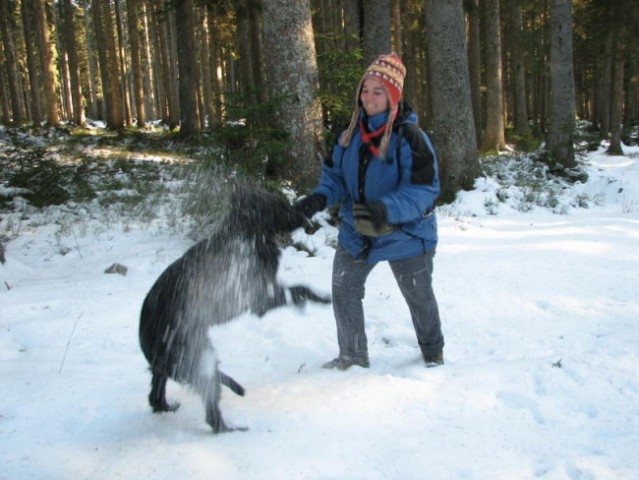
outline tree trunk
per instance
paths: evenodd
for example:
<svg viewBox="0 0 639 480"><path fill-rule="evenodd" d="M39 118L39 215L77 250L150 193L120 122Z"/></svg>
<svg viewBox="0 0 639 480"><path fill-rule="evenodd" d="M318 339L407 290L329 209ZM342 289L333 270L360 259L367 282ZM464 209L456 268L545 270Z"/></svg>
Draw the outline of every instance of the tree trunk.
<svg viewBox="0 0 639 480"><path fill-rule="evenodd" d="M272 120L290 134L291 146L284 164L278 173L283 177L289 176L302 188L308 187L316 183L319 172L323 129L321 107L315 93L318 86L318 74L309 0L269 0L263 3L265 60L268 82L271 89L271 98L280 100L278 116Z"/></svg>
<svg viewBox="0 0 639 480"><path fill-rule="evenodd" d="M526 91L525 64L523 51L521 43L522 25L522 16L520 0L509 0L510 6L510 24L509 29L512 75L513 84L514 112L513 116L515 133L520 136L525 136L529 135L528 115Z"/></svg>
<svg viewBox="0 0 639 480"><path fill-rule="evenodd" d="M483 128L483 115L481 85L481 20L481 11L478 0L471 0L467 2L468 44L468 54L470 83L474 122L477 144L481 143Z"/></svg>
<svg viewBox="0 0 639 480"><path fill-rule="evenodd" d="M140 43L140 33L139 35L140 26L138 6L138 0L127 0L127 13L131 63L131 70L133 78L133 94L138 128L144 128L147 120L146 115L146 108L144 96L143 80Z"/></svg>
<svg viewBox="0 0 639 480"><path fill-rule="evenodd" d="M35 29L35 14L33 1L28 0L24 0L21 5L23 30L24 30L26 52L27 56L28 74L29 79L28 102L30 117L34 125L38 126L43 122L44 118L42 111L42 97L39 76L40 66L39 55L37 46L38 42Z"/></svg>
<svg viewBox="0 0 639 480"><path fill-rule="evenodd" d="M178 73L178 86L180 109L180 136L188 137L200 131L200 123L198 118L197 99L196 93L198 89L195 60L195 46L193 28L193 0L176 0L176 19L177 29L180 33L177 43Z"/></svg>
<svg viewBox="0 0 639 480"><path fill-rule="evenodd" d="M356 49L361 48L362 32L362 10L361 1L357 0L344 0L343 3L344 25L346 38L346 49L348 53L353 53Z"/></svg>
<svg viewBox="0 0 639 480"><path fill-rule="evenodd" d="M105 2L94 0L93 5L94 17L94 21L96 32L96 43L101 46L98 50L98 56L101 74L103 94L106 110L106 118L107 128L114 130L120 130L124 128L124 123L122 103L122 99L120 94L118 58L115 41L115 31L109 2Z"/></svg>
<svg viewBox="0 0 639 480"><path fill-rule="evenodd" d="M390 0L367 0L363 5L363 54L365 66L369 64L379 55L391 52L391 9Z"/></svg>
<svg viewBox="0 0 639 480"><path fill-rule="evenodd" d="M7 75L13 122L14 124L19 125L26 121L27 118L26 107L23 100L22 90L17 69L18 64L16 54L13 38L13 27L14 18L9 0L0 0L0 35L4 49L5 62Z"/></svg>
<svg viewBox="0 0 639 480"><path fill-rule="evenodd" d="M244 102L248 105L257 104L257 99L255 78L252 72L252 55L253 51L251 47L250 36L251 37L249 15L249 8L248 3L252 0L238 0L235 5L237 20L237 46L239 57L237 61L240 75L240 89Z"/></svg>
<svg viewBox="0 0 639 480"><path fill-rule="evenodd" d="M43 89L43 99L45 103L45 113L47 122L49 126L58 126L60 122L58 107L58 99L56 89L57 83L56 72L56 66L51 43L51 38L48 19L46 13L46 4L47 0L34 0L35 26L40 49L41 75L41 80L40 84Z"/></svg>
<svg viewBox="0 0 639 480"><path fill-rule="evenodd" d="M619 30L615 32L616 39L614 49L613 67L611 88L610 141L609 147L606 152L611 155L624 155L621 143L621 139L623 115L623 99L625 52L623 43L624 33L623 25Z"/></svg>
<svg viewBox="0 0 639 480"><path fill-rule="evenodd" d="M547 148L552 160L565 167L570 168L576 166L574 151L573 140L575 121L575 104L572 45L572 0L551 0L550 37L550 79L551 83L550 124L547 134Z"/></svg>
<svg viewBox="0 0 639 480"><path fill-rule="evenodd" d="M76 37L75 18L75 14L78 7L74 5L70 0L62 0L63 21L61 23L61 35L64 40L66 50L68 58L69 80L72 106L73 108L73 120L76 125L84 125L86 122L85 112L83 103L82 88L80 74L80 67Z"/></svg>
<svg viewBox="0 0 639 480"><path fill-rule="evenodd" d="M222 69L220 54L220 42L218 30L215 20L215 6L207 6L207 14L209 29L210 60L212 97L212 114L209 115L209 125L219 125L222 121L222 108L223 98L222 94L223 88L221 79L217 72Z"/></svg>
<svg viewBox="0 0 639 480"><path fill-rule="evenodd" d="M123 120L126 126L132 126L132 117L130 95L129 78L128 69L124 47L126 40L124 32L123 21L121 13L120 1L114 1L115 15L115 25L117 33L117 41L115 50L117 55L117 60L120 76L120 93L123 111Z"/></svg>
<svg viewBox="0 0 639 480"><path fill-rule="evenodd" d="M485 45L485 73L487 94L486 95L486 126L481 147L481 151L501 151L505 149L505 134L503 100L502 63L501 32L500 25L500 0L485 0L485 7L484 16L485 24L483 30Z"/></svg>
<svg viewBox="0 0 639 480"><path fill-rule="evenodd" d="M439 159L442 196L449 199L461 188L468 189L472 188L474 180L479 176L479 166L473 116L465 36L464 14L461 0L427 0L426 21L428 36L428 53L431 76L431 99L433 106L433 140Z"/></svg>

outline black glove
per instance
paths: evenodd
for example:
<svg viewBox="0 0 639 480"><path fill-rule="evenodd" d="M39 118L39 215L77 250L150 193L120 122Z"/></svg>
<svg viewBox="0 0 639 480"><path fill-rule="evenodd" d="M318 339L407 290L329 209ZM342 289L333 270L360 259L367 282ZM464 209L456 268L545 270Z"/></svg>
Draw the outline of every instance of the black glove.
<svg viewBox="0 0 639 480"><path fill-rule="evenodd" d="M353 207L353 212L355 219L355 225L358 232L367 236L379 236L389 233L395 229L387 223L387 213L385 205L381 202L371 202L373 203L363 204L355 203Z"/></svg>
<svg viewBox="0 0 639 480"><path fill-rule="evenodd" d="M317 193L313 193L303 198L295 203L294 208L298 211L303 214L308 218L310 218L316 213L322 210L326 207L327 201L326 197L324 195Z"/></svg>

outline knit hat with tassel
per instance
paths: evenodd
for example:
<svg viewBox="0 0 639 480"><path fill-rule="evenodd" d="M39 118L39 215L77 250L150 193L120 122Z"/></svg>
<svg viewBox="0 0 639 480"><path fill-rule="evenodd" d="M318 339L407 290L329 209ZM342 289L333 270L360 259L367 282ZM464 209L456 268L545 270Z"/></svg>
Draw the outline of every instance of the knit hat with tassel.
<svg viewBox="0 0 639 480"><path fill-rule="evenodd" d="M357 88L355 99L356 106L349 125L342 134L339 141L340 145L344 147L348 146L358 126L362 110L360 96L364 81L369 77L374 77L381 83L387 94L389 101L389 112L387 124L380 143L379 150L382 158L387 151L392 131L392 125L396 117L398 109L398 105L401 98L406 70L400 57L394 53L380 55L373 61L364 74Z"/></svg>

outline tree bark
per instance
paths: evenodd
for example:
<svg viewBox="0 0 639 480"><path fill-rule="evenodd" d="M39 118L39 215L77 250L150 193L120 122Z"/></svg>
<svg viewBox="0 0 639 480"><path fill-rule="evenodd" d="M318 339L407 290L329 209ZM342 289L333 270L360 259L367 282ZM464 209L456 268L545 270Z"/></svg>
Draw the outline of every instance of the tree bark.
<svg viewBox="0 0 639 480"><path fill-rule="evenodd" d="M483 119L483 115L481 85L481 67L482 63L481 58L481 11L478 0L470 0L466 2L467 6L468 40L468 53L470 84L475 129L477 144L481 142L484 124Z"/></svg>
<svg viewBox="0 0 639 480"><path fill-rule="evenodd" d="M546 138L547 144L546 148L554 162L568 168L576 166L574 151L573 140L575 121L575 103L572 44L572 0L551 0L550 27L550 80L551 84L550 123Z"/></svg>
<svg viewBox="0 0 639 480"><path fill-rule="evenodd" d="M200 123L198 117L197 98L196 93L198 89L197 72L195 61L195 47L193 27L193 0L176 0L176 17L177 29L180 33L180 37L177 43L178 73L178 86L180 109L180 135L187 138L200 131Z"/></svg>
<svg viewBox="0 0 639 480"><path fill-rule="evenodd" d="M503 100L502 57L500 17L500 0L485 0L484 23L483 31L485 44L485 53L486 103L486 126L481 147L481 151L501 151L505 149L505 133Z"/></svg>
<svg viewBox="0 0 639 480"><path fill-rule="evenodd" d="M623 116L623 98L624 80L625 60L623 39L624 35L624 26L614 33L616 37L614 51L613 66L610 104L611 102L610 129L610 143L606 153L612 155L624 155L621 143L621 139Z"/></svg>
<svg viewBox="0 0 639 480"><path fill-rule="evenodd" d="M141 56L140 41L140 26L138 4L138 0L127 0L127 22L129 37L131 64L131 71L133 79L133 94L138 128L144 128L147 122L146 113L146 108L144 96L143 80Z"/></svg>
<svg viewBox="0 0 639 480"><path fill-rule="evenodd" d="M11 10L11 5L8 0L0 0L0 32L4 51L6 70L8 78L8 83L12 114L12 120L14 124L19 125L25 122L27 118L26 107L24 103L17 67L18 63L13 38L13 30L12 26L14 17Z"/></svg>
<svg viewBox="0 0 639 480"><path fill-rule="evenodd" d="M363 50L364 64L369 65L378 55L383 54L390 53L391 49L391 9L390 0L367 0L363 5Z"/></svg>
<svg viewBox="0 0 639 480"><path fill-rule="evenodd" d="M82 88L80 74L80 65L76 38L75 34L76 30L75 25L75 14L78 7L74 5L70 0L62 0L62 8L63 16L61 24L61 36L63 39L68 59L69 83L73 113L73 122L77 125L84 125L86 122L85 112L83 103Z"/></svg>
<svg viewBox="0 0 639 480"><path fill-rule="evenodd" d="M289 133L292 146L279 173L283 177L294 178L297 185L308 187L316 183L319 173L323 128L321 106L315 94L318 84L318 74L309 0L268 0L263 3L265 59L268 83L271 89L271 99L280 101L277 117L273 119L275 123Z"/></svg>
<svg viewBox="0 0 639 480"><path fill-rule="evenodd" d="M94 0L93 2L94 22L96 33L96 43L101 46L98 50L98 57L101 75L104 102L105 104L107 128L114 130L120 130L124 128L124 123L122 101L119 89L119 67L117 59L118 56L115 44L115 31L111 14L110 3Z"/></svg>
<svg viewBox="0 0 639 480"><path fill-rule="evenodd" d="M510 44L513 92L514 108L514 112L513 116L515 133L521 136L525 136L529 135L528 115L526 91L525 65L523 49L521 44L522 22L521 0L509 0L510 12L509 32Z"/></svg>
<svg viewBox="0 0 639 480"><path fill-rule="evenodd" d="M434 145L438 154L443 198L449 198L460 189L471 189L474 181L479 175L479 165L473 115L468 66L463 7L462 0L427 0L426 21L428 36L428 53L431 76L431 98L433 105L432 124Z"/></svg>
<svg viewBox="0 0 639 480"><path fill-rule="evenodd" d="M56 90L57 82L57 72L51 42L51 37L49 27L49 22L46 13L46 4L47 0L34 0L35 25L40 49L41 75L41 80L40 84L43 90L43 98L45 105L45 110L46 120L49 126L59 126L60 120L58 105L58 99Z"/></svg>

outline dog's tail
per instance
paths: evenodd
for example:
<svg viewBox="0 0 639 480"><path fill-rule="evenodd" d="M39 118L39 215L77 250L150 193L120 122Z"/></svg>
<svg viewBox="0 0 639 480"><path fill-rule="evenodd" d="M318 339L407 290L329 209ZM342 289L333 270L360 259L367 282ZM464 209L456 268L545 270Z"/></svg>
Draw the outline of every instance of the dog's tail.
<svg viewBox="0 0 639 480"><path fill-rule="evenodd" d="M236 381L234 379L223 372L218 370L219 380L220 378L220 383L226 386L236 394L240 396L244 396L245 392L244 388Z"/></svg>

